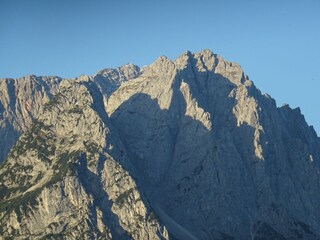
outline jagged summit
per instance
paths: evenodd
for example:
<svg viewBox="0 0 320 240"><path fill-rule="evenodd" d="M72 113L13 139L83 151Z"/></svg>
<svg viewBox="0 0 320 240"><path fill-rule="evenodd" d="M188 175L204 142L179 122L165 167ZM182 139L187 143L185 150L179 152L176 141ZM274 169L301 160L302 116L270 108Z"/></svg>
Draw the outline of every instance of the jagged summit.
<svg viewBox="0 0 320 240"><path fill-rule="evenodd" d="M136 75L140 70L140 69L138 66L131 63L129 63L115 69L110 68L106 68L99 71L94 75L103 75L108 76L108 75L113 73L118 72L118 73L123 75L128 79L134 78Z"/></svg>
<svg viewBox="0 0 320 240"><path fill-rule="evenodd" d="M162 56L149 66L141 68L131 64L115 69L103 69L93 76L82 76L73 80L60 79L47 81L37 77L35 81L0 81L0 143L2 158L8 156L0 168L0 235L17 239L56 239L61 238L76 239L80 237L87 239L318 239L320 235L320 210L318 200L320 196L320 141L312 127L308 126L299 110L287 106L278 108L274 100L268 94L262 94L237 64L229 62L207 49L197 53L185 52L174 61Z"/></svg>

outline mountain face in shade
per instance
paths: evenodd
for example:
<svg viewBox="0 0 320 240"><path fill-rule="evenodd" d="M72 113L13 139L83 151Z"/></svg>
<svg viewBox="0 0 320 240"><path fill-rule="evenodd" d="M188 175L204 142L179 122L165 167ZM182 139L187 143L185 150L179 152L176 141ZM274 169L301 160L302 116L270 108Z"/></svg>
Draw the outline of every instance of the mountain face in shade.
<svg viewBox="0 0 320 240"><path fill-rule="evenodd" d="M186 52L173 61L161 56L152 65L141 68L131 64L115 69L105 69L92 76L84 76L74 79L63 79L56 77L38 77L32 76L21 79L0 79L0 160L6 159L0 166L0 234L1 238L28 239L223 239L320 239L320 140L313 128L308 126L299 109L292 109L286 105L279 108L270 96L262 94L243 72L239 65L227 61L207 50L197 53Z"/></svg>

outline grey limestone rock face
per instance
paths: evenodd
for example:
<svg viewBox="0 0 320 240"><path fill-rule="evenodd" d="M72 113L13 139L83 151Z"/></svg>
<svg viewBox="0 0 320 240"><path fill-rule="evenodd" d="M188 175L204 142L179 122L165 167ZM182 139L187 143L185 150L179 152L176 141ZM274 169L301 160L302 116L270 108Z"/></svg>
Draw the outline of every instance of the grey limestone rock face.
<svg viewBox="0 0 320 240"><path fill-rule="evenodd" d="M149 183L143 186L154 203L173 218L177 222L199 239L215 239L231 237L238 239L260 238L263 232L267 238L269 233L289 239L304 236L304 238L315 239L319 236L319 206L318 200L319 176L319 147L319 140L313 129L307 125L299 110L277 108L274 100L260 92L242 71L239 65L228 62L208 51L193 54L188 51L173 62L161 56L153 65L143 69L139 77L123 85L108 98L107 109L113 124L118 128L131 155L143 181Z"/></svg>
<svg viewBox="0 0 320 240"><path fill-rule="evenodd" d="M59 93L59 84L63 79L55 76L49 77L39 77L32 75L16 79L0 79L0 162L2 162L6 157L11 148L22 133L29 129L33 121L43 109L43 106L55 95ZM139 75L140 68L132 64L129 64L115 69L104 69L95 74L92 79L103 93L105 98L108 96L114 91L124 82ZM81 76L82 78L86 78L88 76Z"/></svg>
<svg viewBox="0 0 320 240"><path fill-rule="evenodd" d="M0 235L6 237L42 239L76 239L80 237L87 239L320 239L320 233L320 141L313 128L308 126L299 109L292 109L286 105L279 108L271 97L259 91L238 64L229 62L208 50L197 53L186 52L173 61L163 56L159 58L152 64L141 69L131 64L115 69L105 69L92 76L84 76L71 80L60 80L49 86L46 101L40 101L41 97L34 97L39 107L36 115L29 109L23 110L33 117L28 120L21 120L27 127L18 130L10 146L11 150L6 160L0 167ZM2 93L0 110L8 115L11 98ZM18 113L8 120L12 127ZM9 127L1 127L0 133L11 131ZM14 140L24 132L14 146Z"/></svg>
<svg viewBox="0 0 320 240"><path fill-rule="evenodd" d="M26 131L43 107L45 103L49 101L53 95L57 93L57 87L61 79L57 77L37 77L32 75L17 79L0 79L0 163L4 160L9 151L22 132Z"/></svg>
<svg viewBox="0 0 320 240"><path fill-rule="evenodd" d="M36 239L46 238L89 239L168 239L168 233L165 227L159 223L157 216L152 210L130 174L122 165L129 161L127 155L111 125L103 107L103 98L96 85L89 79L85 80L80 79L72 82L65 80L60 83L60 91L50 103L44 105L44 110L27 132L22 135L11 151L5 164L1 166L0 173L1 183L0 188L1 196L0 231L4 238L14 236L16 240L29 238Z"/></svg>

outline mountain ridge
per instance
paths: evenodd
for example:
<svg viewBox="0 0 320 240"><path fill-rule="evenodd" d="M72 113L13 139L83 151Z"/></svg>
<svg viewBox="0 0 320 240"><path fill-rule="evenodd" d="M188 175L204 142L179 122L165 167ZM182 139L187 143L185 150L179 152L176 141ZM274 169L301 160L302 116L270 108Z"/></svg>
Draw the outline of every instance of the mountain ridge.
<svg viewBox="0 0 320 240"><path fill-rule="evenodd" d="M84 75L72 80L60 80L56 88L58 92L51 100L41 104L40 113L34 122L19 139L0 169L1 196L0 231L5 236L41 238L46 236L55 239L59 236L75 239L80 235L87 239L130 239L295 239L301 237L308 239L317 239L320 235L319 230L319 178L320 141L314 129L308 126L299 109L292 110L289 106L277 107L274 99L260 92L238 64L228 62L208 49L197 53L185 52L174 61L162 56L152 64L141 69L132 64L116 69L102 70L92 77Z"/></svg>

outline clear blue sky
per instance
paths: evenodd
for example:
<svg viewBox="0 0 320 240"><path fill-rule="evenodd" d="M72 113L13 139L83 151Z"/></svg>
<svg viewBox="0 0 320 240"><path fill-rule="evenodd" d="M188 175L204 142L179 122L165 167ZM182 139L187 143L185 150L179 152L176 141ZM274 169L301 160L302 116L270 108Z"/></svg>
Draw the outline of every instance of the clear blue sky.
<svg viewBox="0 0 320 240"><path fill-rule="evenodd" d="M93 74L104 67L115 67L131 62L140 66L149 64L162 54L174 59L186 50L195 51L208 48L227 59L238 63L261 90L268 93L277 100L277 104L289 103L291 107L300 106L309 124L314 125L320 135L320 0L206 0L144 0L19 0L0 0L0 77L20 77L27 74L46 75L58 75L64 77L73 77L83 74Z"/></svg>

